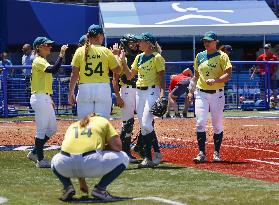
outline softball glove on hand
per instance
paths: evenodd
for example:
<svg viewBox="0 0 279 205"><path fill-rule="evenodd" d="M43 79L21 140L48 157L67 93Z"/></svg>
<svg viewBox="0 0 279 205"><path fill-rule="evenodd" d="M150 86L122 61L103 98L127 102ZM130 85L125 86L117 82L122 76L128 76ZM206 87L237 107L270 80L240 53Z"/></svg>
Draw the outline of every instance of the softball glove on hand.
<svg viewBox="0 0 279 205"><path fill-rule="evenodd" d="M168 102L166 98L160 98L156 100L156 101L151 108L150 111L152 114L158 117L161 117L166 113L167 109Z"/></svg>

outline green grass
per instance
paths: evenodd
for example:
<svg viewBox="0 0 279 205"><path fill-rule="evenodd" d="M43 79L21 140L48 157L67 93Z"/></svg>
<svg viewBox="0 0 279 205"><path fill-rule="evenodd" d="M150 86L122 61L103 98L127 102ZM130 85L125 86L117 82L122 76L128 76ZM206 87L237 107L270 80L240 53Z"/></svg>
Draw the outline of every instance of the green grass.
<svg viewBox="0 0 279 205"><path fill-rule="evenodd" d="M140 197L155 196L191 205L197 205L201 204L208 205L215 205L219 204L226 205L238 204L249 205L272 205L279 204L279 183L273 183L250 179L208 171L202 171L191 168L178 166L167 164L161 164L158 168L152 169L136 169L136 165L132 165L113 183L109 187L109 191L113 194L120 196L131 197ZM0 197L8 198L8 204L29 205L52 205L65 204L58 200L61 193L61 185L49 169L40 169L36 168L34 163L31 162L25 157L28 152L18 151L12 152L0 152L0 161L1 165L0 174ZM128 201L116 202L112 204L163 204L158 202L142 200L144 201ZM97 183L97 179L88 179L88 185L92 186ZM51 151L46 151L47 159L52 156L57 152ZM77 180L74 180L74 185L78 191L78 185ZM81 196L79 190L76 196Z"/></svg>
<svg viewBox="0 0 279 205"><path fill-rule="evenodd" d="M231 110L227 110L224 112L224 116L227 117L245 117L249 116L264 117L279 117L279 111L272 110L269 112L255 111L257 110L251 111ZM34 121L34 116L17 116L19 117L1 118L0 117L0 122L13 121ZM114 108L113 106L113 111L111 117L116 118L121 118L121 112L120 108L115 106ZM66 120L64 119L71 120L76 120L77 118L76 116L68 115L60 115L56 117L59 120ZM194 113L193 112L189 112L188 115L188 117L194 117ZM171 112L172 114L174 113L172 112Z"/></svg>

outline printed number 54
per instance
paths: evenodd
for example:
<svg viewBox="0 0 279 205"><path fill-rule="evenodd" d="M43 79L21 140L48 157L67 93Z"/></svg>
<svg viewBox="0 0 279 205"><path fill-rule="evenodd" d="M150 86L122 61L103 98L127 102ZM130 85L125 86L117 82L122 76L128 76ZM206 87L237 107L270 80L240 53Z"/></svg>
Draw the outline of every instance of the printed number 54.
<svg viewBox="0 0 279 205"><path fill-rule="evenodd" d="M101 77L104 72L102 68L102 62L99 62L94 70L92 69L94 68L88 66L92 66L92 63L86 63L85 70L84 74L89 77L90 76L91 76L96 73L98 73Z"/></svg>

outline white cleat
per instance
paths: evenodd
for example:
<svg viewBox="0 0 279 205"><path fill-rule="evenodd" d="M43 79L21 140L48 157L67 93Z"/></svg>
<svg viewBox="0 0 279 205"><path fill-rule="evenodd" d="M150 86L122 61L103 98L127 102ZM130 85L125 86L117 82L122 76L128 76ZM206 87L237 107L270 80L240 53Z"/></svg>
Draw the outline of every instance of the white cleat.
<svg viewBox="0 0 279 205"><path fill-rule="evenodd" d="M153 162L150 160L146 158L138 165L138 168L153 168L155 166Z"/></svg>
<svg viewBox="0 0 279 205"><path fill-rule="evenodd" d="M222 161L220 157L220 153L216 151L214 151L213 158L213 162L221 162Z"/></svg>
<svg viewBox="0 0 279 205"><path fill-rule="evenodd" d="M196 163L202 163L207 161L205 154L201 151L200 151L198 155L196 155L198 156L194 158L193 161Z"/></svg>
<svg viewBox="0 0 279 205"><path fill-rule="evenodd" d="M31 150L27 155L27 158L32 161L36 163L37 163L38 158L37 154L33 154Z"/></svg>
<svg viewBox="0 0 279 205"><path fill-rule="evenodd" d="M68 201L71 200L76 193L74 187L71 185L67 187L63 192L62 197L61 195L60 200L64 201Z"/></svg>
<svg viewBox="0 0 279 205"><path fill-rule="evenodd" d="M51 165L49 161L45 159L44 159L40 161L37 161L36 166L36 167L41 168L51 168Z"/></svg>
<svg viewBox="0 0 279 205"><path fill-rule="evenodd" d="M92 196L95 198L106 201L118 201L119 199L119 197L112 196L108 191L99 189L95 186L92 192Z"/></svg>

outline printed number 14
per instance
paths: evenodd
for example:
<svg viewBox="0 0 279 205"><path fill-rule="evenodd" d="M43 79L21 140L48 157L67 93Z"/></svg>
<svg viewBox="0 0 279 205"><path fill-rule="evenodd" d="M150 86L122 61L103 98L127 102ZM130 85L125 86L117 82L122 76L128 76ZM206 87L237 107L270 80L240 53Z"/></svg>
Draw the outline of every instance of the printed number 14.
<svg viewBox="0 0 279 205"><path fill-rule="evenodd" d="M82 129L80 136L81 135L88 135L86 136L91 137L92 133L91 128L90 126L87 127ZM75 134L75 138L78 138L79 134L78 133L79 130L78 127L73 127Z"/></svg>

